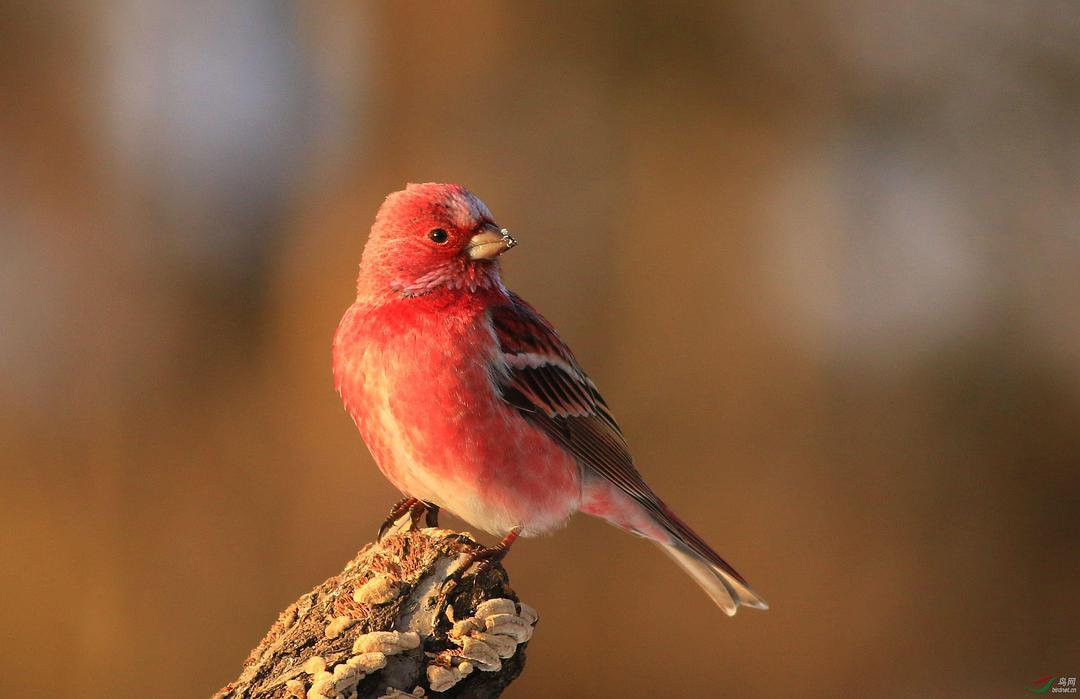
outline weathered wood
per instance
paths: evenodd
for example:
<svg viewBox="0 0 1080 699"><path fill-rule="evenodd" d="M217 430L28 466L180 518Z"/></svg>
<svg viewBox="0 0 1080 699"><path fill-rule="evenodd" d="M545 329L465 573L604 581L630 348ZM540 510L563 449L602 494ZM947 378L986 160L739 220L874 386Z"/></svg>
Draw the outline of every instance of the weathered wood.
<svg viewBox="0 0 1080 699"><path fill-rule="evenodd" d="M536 620L535 611L517 600L502 565L473 566L460 577L458 570L481 545L467 535L441 529L421 529L391 535L362 549L337 576L331 577L288 607L247 659L241 675L218 692L213 699L239 699L251 697L364 698L417 695L471 698L494 698L523 671L526 646Z"/></svg>

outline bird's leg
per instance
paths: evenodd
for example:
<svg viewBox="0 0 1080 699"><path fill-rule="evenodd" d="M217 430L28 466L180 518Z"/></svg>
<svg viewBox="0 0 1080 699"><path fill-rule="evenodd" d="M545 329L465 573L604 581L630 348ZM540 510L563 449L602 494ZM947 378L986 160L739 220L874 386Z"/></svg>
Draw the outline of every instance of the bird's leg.
<svg viewBox="0 0 1080 699"><path fill-rule="evenodd" d="M406 513L412 513L415 507L423 504L418 499L410 497L406 497L394 505L390 510L388 516L380 527L376 541L381 541L389 529Z"/></svg>
<svg viewBox="0 0 1080 699"><path fill-rule="evenodd" d="M429 502L417 499L408 509L411 521L411 527L414 529L419 529L422 516L426 527L438 527L438 521L439 507Z"/></svg>
<svg viewBox="0 0 1080 699"><path fill-rule="evenodd" d="M425 521L426 526L430 528L436 528L439 526L438 521L440 510L440 506L425 501L426 508Z"/></svg>
<svg viewBox="0 0 1080 699"><path fill-rule="evenodd" d="M518 537L521 531L521 527L515 527L496 546L478 548L468 555L462 563L446 576L441 586L440 601L434 618L438 619L443 617L446 606L450 604L450 594L464 577L464 573L474 565L479 564L474 579L478 579L489 567L506 556L511 546Z"/></svg>
<svg viewBox="0 0 1080 699"><path fill-rule="evenodd" d="M411 528L416 529L420 528L419 523L423 516L426 527L438 527L438 516L440 508L436 505L416 498L406 497L392 507L387 518L383 523L380 528L377 540L381 541L386 534L400 518L407 514L410 516Z"/></svg>
<svg viewBox="0 0 1080 699"><path fill-rule="evenodd" d="M481 574L485 571L492 565L502 560L507 554L511 546L520 535L521 527L514 527L496 546L483 548L475 552L471 557L470 563L479 563L477 571L477 575Z"/></svg>
<svg viewBox="0 0 1080 699"><path fill-rule="evenodd" d="M501 561L507 554L511 546L520 534L521 527L515 527L504 537L500 543L492 547L485 547L479 548L472 552L463 563L450 577L456 578L463 574L474 564L479 564L475 575L479 576L495 563Z"/></svg>

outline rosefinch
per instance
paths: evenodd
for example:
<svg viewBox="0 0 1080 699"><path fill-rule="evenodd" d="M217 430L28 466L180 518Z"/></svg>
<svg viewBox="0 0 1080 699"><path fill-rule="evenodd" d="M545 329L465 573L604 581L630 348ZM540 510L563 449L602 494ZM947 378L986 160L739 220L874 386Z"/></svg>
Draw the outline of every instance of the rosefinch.
<svg viewBox="0 0 1080 699"><path fill-rule="evenodd" d="M507 538L491 551L502 554L519 535L538 535L562 526L575 511L588 513L655 542L691 576L729 616L741 605L764 609L768 607L741 576L662 502L638 473L621 432L602 396L549 323L532 307L502 285L497 257L516 244L477 197L459 185L417 183L387 197L376 217L360 263L356 301L344 314L333 342L333 367L336 387L381 471L406 497L390 518L431 507L428 518L442 506L478 528Z"/></svg>

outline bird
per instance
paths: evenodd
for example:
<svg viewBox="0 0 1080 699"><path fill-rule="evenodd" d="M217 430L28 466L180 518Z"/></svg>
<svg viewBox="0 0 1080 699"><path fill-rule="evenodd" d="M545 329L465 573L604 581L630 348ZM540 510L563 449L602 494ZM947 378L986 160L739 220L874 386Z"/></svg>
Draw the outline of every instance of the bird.
<svg viewBox="0 0 1080 699"><path fill-rule="evenodd" d="M359 263L355 301L345 312L333 337L332 360L335 387L381 472L405 497L393 507L379 535L406 513L435 527L441 508L453 513L473 526L504 539L496 546L485 548L477 558L500 559L519 536L541 535L562 527L576 511L591 515L653 542L691 576L729 617L741 606L767 610L768 605L741 576L659 498L638 472L626 440L604 398L555 329L537 310L505 286L501 278L499 257L517 245L517 239L497 224L489 208L469 190L457 184L423 183L389 194L379 208Z"/></svg>

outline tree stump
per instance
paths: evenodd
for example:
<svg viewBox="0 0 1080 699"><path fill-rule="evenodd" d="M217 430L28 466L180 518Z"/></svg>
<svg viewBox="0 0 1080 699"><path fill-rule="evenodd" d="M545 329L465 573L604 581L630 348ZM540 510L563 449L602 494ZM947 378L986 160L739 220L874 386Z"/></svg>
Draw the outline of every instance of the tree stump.
<svg viewBox="0 0 1080 699"><path fill-rule="evenodd" d="M239 677L221 689L213 699L271 698L362 699L381 697L434 696L470 698L495 698L523 671L526 646L537 620L535 610L519 601L509 586L508 575L499 563L460 570L481 545L469 536L442 529L429 528L392 534L363 548L341 573L327 580L288 607L249 656Z"/></svg>

